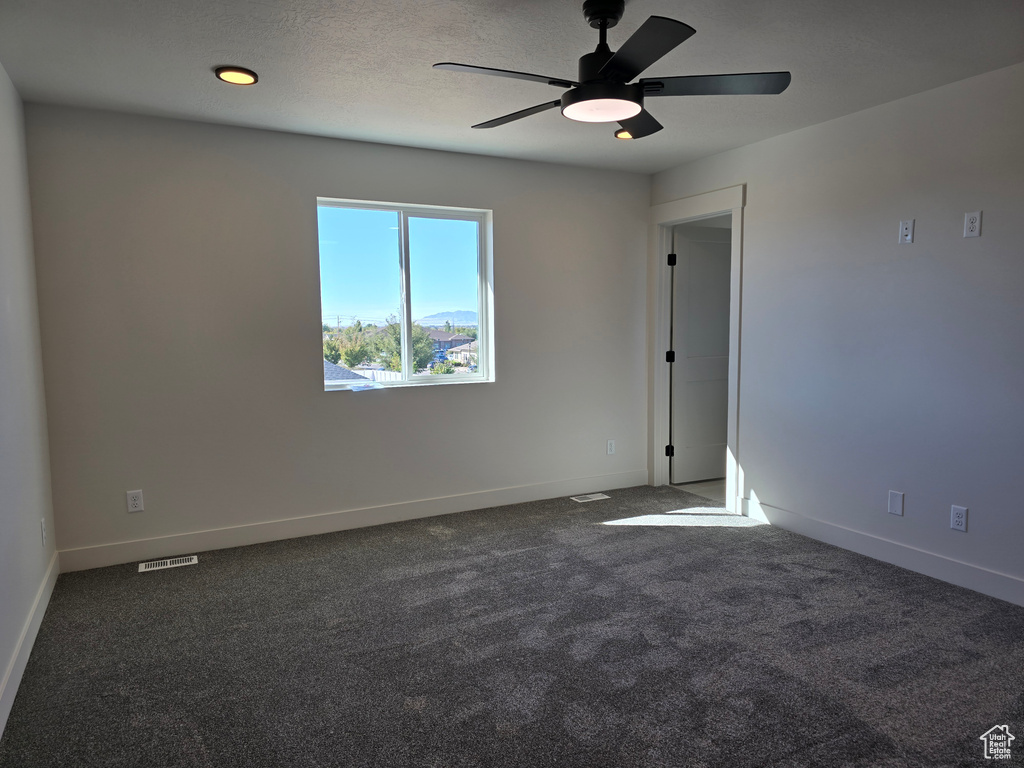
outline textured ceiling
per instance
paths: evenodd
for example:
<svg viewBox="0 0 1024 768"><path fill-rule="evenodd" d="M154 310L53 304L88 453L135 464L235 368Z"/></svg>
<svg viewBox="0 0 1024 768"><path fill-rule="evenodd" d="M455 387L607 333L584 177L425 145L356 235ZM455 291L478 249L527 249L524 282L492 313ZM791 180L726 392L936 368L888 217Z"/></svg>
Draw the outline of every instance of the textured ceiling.
<svg viewBox="0 0 1024 768"><path fill-rule="evenodd" d="M580 0L81 0L0 0L0 59L25 100L78 105L404 145L649 172L810 125L1024 60L1024 3L1019 0L783 0L632 0L620 25L609 32L614 49L650 15L670 16L693 26L698 33L643 74L651 76L780 70L793 71L793 85L780 96L685 97L649 99L647 106L666 127L661 133L632 143L613 139L611 126L573 123L554 110L497 129L471 130L469 125L559 97L561 90L540 84L432 70L431 63L453 61L534 72L557 77L575 77L577 58L595 47L597 34L583 20ZM262 80L249 89L216 82L210 69L226 63L255 68Z"/></svg>

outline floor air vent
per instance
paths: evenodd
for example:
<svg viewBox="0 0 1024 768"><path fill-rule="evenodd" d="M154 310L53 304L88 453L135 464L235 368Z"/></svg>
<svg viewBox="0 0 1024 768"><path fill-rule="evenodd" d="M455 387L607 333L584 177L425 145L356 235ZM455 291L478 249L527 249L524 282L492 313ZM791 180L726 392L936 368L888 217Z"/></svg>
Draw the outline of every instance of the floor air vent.
<svg viewBox="0 0 1024 768"><path fill-rule="evenodd" d="M139 564L139 572L144 572L197 564L198 562L198 556L186 556L170 558L146 562Z"/></svg>
<svg viewBox="0 0 1024 768"><path fill-rule="evenodd" d="M608 495L601 493L590 494L570 497L571 500L581 503L610 498Z"/></svg>

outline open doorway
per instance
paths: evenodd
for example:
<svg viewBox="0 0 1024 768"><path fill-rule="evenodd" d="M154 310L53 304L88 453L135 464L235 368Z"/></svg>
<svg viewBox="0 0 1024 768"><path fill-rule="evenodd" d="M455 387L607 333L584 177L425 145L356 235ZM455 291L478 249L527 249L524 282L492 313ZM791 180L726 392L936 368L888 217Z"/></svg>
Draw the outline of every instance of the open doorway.
<svg viewBox="0 0 1024 768"><path fill-rule="evenodd" d="M732 214L726 214L676 225L672 230L673 251L677 256L672 272L670 349L674 352L674 362L670 367L669 432L674 451L670 459L670 483L724 503L728 440L729 366Z"/></svg>
<svg viewBox="0 0 1024 768"><path fill-rule="evenodd" d="M721 501L722 458L724 454L724 506L729 512L746 514L739 434L742 283L745 185L737 185L652 206L648 277L649 315L649 475L651 485L684 482L718 484L715 494L701 487L701 495ZM704 402L696 408L683 408L687 401ZM720 384L724 366L726 377L724 393ZM723 398L725 430L724 447L722 438ZM728 250L713 244L728 243ZM728 274L728 295L723 284ZM684 266L680 266L680 253L684 253Z"/></svg>

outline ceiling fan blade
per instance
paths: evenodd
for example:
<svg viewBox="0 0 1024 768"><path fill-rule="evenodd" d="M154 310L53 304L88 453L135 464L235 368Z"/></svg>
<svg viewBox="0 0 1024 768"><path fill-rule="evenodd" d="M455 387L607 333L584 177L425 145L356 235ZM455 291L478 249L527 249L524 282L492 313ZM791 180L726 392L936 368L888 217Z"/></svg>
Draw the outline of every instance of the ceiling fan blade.
<svg viewBox="0 0 1024 768"><path fill-rule="evenodd" d="M662 130L663 126L644 108L640 113L633 117L619 122L620 127L627 131L632 139L640 139Z"/></svg>
<svg viewBox="0 0 1024 768"><path fill-rule="evenodd" d="M660 78L645 78L640 80L645 96L717 95L766 94L778 94L786 90L791 81L791 72L771 72L765 73L706 75Z"/></svg>
<svg viewBox="0 0 1024 768"><path fill-rule="evenodd" d="M433 68L475 74L481 74L537 82L563 88L569 88L579 84L574 81L521 72L492 68L448 62L433 64Z"/></svg>
<svg viewBox="0 0 1024 768"><path fill-rule="evenodd" d="M561 105L561 101L548 102L525 109L482 123L471 126L478 129L497 127L523 118L531 116Z"/></svg>
<svg viewBox="0 0 1024 768"><path fill-rule="evenodd" d="M659 16L652 16L647 19L604 65L600 71L600 76L613 80L627 82L631 80L695 33L693 28L679 21Z"/></svg>

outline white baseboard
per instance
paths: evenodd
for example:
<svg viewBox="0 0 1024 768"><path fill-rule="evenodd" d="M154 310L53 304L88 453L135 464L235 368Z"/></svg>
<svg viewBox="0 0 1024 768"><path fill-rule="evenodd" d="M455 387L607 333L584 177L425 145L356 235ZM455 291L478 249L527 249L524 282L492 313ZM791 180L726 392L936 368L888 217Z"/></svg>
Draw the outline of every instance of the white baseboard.
<svg viewBox="0 0 1024 768"><path fill-rule="evenodd" d="M1024 606L1024 579L957 560L935 553L759 502L760 501L743 498L743 514L767 521L776 526L852 551L1019 605Z"/></svg>
<svg viewBox="0 0 1024 768"><path fill-rule="evenodd" d="M60 551L61 571L67 572L185 554L273 541L504 505L647 484L648 474L646 469L512 487L285 519L123 542L119 542Z"/></svg>
<svg viewBox="0 0 1024 768"><path fill-rule="evenodd" d="M6 667L3 678L0 682L0 735L2 735L27 663L28 659L60 570L58 552L54 552L43 580L39 587L30 612L25 621L12 657Z"/></svg>
<svg viewBox="0 0 1024 768"><path fill-rule="evenodd" d="M766 523L770 522L760 504L757 500L746 499L738 495L736 498L736 507L742 515L749 517L760 522Z"/></svg>

